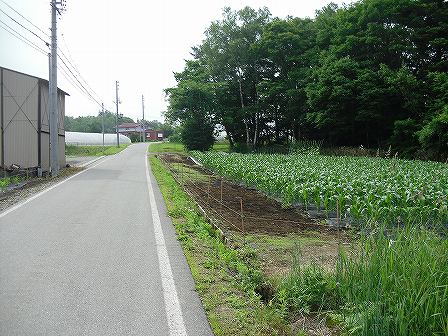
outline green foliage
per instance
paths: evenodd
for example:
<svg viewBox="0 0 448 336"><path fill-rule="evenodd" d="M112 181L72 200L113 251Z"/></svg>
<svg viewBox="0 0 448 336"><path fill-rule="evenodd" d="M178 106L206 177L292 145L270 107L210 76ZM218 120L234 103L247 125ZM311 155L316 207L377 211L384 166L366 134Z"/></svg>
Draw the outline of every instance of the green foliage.
<svg viewBox="0 0 448 336"><path fill-rule="evenodd" d="M69 116L65 116L64 122L64 126L66 131L80 132L95 133L102 133L102 117L99 113L98 116L80 116L75 118ZM116 132L116 114L111 112L105 112L104 119L105 133L112 133ZM119 123L130 123L134 122L131 118L125 117L119 118Z"/></svg>
<svg viewBox="0 0 448 336"><path fill-rule="evenodd" d="M386 335L422 335L446 335L448 331L448 241L428 231L417 228L407 228L403 230L394 231L392 235L380 231L376 234L363 240L361 244L359 255L355 257L341 255L336 274L340 298L345 304L342 308L345 323L351 335L379 336Z"/></svg>
<svg viewBox="0 0 448 336"><path fill-rule="evenodd" d="M185 148L183 144L174 142L162 142L160 143L151 143L148 148L149 153L150 152L156 153L165 152L185 152Z"/></svg>
<svg viewBox="0 0 448 336"><path fill-rule="evenodd" d="M271 304L284 315L303 314L330 311L329 317L345 331L344 335L365 336L381 336L385 335L404 336L446 335L448 331L448 241L425 229L405 227L407 228L390 231L380 230L369 236L363 236L356 250L357 254L348 255L341 250L335 272L328 272L316 266L302 266L297 259L291 272L279 284Z"/></svg>
<svg viewBox="0 0 448 336"><path fill-rule="evenodd" d="M434 99L430 107L431 116L427 119L423 128L417 132L418 138L424 149L434 155L429 155L443 160L448 153L448 73L431 73L429 77L431 81L431 86Z"/></svg>
<svg viewBox="0 0 448 336"><path fill-rule="evenodd" d="M210 149L213 145L215 140L213 134L214 129L214 125L209 121L205 119L196 117L194 118L190 118L185 120L182 125L181 134L182 143L184 144L187 150L194 150L205 151Z"/></svg>
<svg viewBox="0 0 448 336"><path fill-rule="evenodd" d="M326 311L338 308L337 303L336 281L334 275L327 273L324 269L317 265L301 265L300 261L296 261L293 266L291 273L284 278L277 287L275 295L272 304L285 316L298 313L307 314L314 312Z"/></svg>
<svg viewBox="0 0 448 336"><path fill-rule="evenodd" d="M211 23L201 44L193 49L194 60L187 61L183 72L176 74L177 87L167 90L170 102L169 115L175 119L185 120L199 113L225 128L231 146L244 143L248 149L271 144L286 144L291 140L309 139L324 140L328 146L363 146L375 149L393 144L409 157L425 154L425 158L442 159L447 155L443 111L447 103L446 86L448 39L448 2L438 0L362 0L340 8L333 3L317 11L315 20L290 17L273 20L267 8L257 10L247 7L237 12L225 7L222 19ZM405 120L412 120L412 132L403 128ZM400 142L408 134L410 141Z"/></svg>
<svg viewBox="0 0 448 336"><path fill-rule="evenodd" d="M178 237L182 245L195 281L197 289L205 308L212 328L216 335L254 335L289 335L288 329L277 311L263 305L255 291L263 281L261 273L252 250L247 247L237 250L225 245L216 235L212 227L199 213L194 203L183 191L159 160L154 157L150 157L151 166L167 204L169 214L174 220ZM150 144L154 146L159 144Z"/></svg>
<svg viewBox="0 0 448 336"><path fill-rule="evenodd" d="M19 176L12 176L8 177L0 178L0 190L4 190L5 189L9 186L17 184L21 182L24 178L23 178Z"/></svg>
<svg viewBox="0 0 448 336"><path fill-rule="evenodd" d="M322 210L326 215L339 209L341 219L345 219L354 225L365 226L375 226L378 222L394 226L398 222L412 225L422 224L443 229L448 221L448 201L447 197L448 175L448 166L442 163L359 157L335 157L318 155L315 149L311 148L290 155L270 154L226 154L214 152L193 152L194 157L207 167L228 178L255 187L269 195L282 199L285 205L301 204L307 207L311 205Z"/></svg>
<svg viewBox="0 0 448 336"><path fill-rule="evenodd" d="M414 119L408 118L409 119L395 121L394 124L393 133L390 139L392 147L397 149L402 157L412 158L413 154L417 152L420 146L419 140L417 134L419 127L418 123Z"/></svg>

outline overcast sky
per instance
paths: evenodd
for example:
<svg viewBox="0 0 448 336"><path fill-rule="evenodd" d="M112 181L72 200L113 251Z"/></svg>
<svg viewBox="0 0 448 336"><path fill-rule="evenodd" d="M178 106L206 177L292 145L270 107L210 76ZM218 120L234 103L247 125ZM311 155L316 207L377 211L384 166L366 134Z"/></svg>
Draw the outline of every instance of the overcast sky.
<svg viewBox="0 0 448 336"><path fill-rule="evenodd" d="M172 73L182 71L185 59L190 58L191 47L200 44L204 36L204 32L211 22L221 18L223 7L228 6L236 10L248 5L254 8L268 7L274 16L283 18L289 15L297 17L314 17L315 10L321 8L331 1L325 0L245 0L184 0L134 1L80 0L73 1L67 0L67 9L58 21L58 45L66 56L70 58L84 79L99 96L98 100L104 103L108 109L115 111L115 80L120 82L119 96L122 103L119 107L120 112L134 119L141 118L141 95L145 95L145 120L162 119L161 112L167 109L163 89L176 85ZM4 30L6 24L46 51L49 51L44 42L25 30L0 11L0 66L48 79L48 58ZM0 9L45 39L50 39L8 7L5 2L46 33L50 34L50 0L0 0ZM97 115L100 106L90 100L65 78L63 73L58 71L58 86L70 94L66 101L66 115L72 116L87 115ZM350 1L332 1L339 4ZM64 68L59 60L59 67Z"/></svg>

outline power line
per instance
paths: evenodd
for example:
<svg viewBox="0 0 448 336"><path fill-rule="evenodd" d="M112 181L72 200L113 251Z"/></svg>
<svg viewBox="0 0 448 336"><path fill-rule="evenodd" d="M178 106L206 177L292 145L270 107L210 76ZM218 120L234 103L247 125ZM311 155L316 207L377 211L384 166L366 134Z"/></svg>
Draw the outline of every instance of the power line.
<svg viewBox="0 0 448 336"><path fill-rule="evenodd" d="M73 87L77 89L88 98L101 107L100 99L101 100L100 96L97 94L83 77L80 72L70 59L70 58L66 56L62 49L58 47L58 49L62 55L58 54L57 55L69 73L62 67L58 67L62 74ZM32 48L46 56L49 54L30 40L18 32L13 28L1 20L0 21L6 28L0 25L3 29ZM47 41L35 32L25 26L0 8L0 11L6 15L10 19L46 44L49 48L50 45ZM0 0L4 4L47 37L51 37L46 32L32 22L6 2L4 0ZM68 53L70 54L68 47L63 34L61 34ZM96 97L96 98L91 94L93 93Z"/></svg>
<svg viewBox="0 0 448 336"><path fill-rule="evenodd" d="M3 0L0 0L3 3L7 6L17 14L27 21L29 23L41 32L46 36L49 38L50 36L44 31L33 23L19 12Z"/></svg>
<svg viewBox="0 0 448 336"><path fill-rule="evenodd" d="M64 65L71 74L71 76L61 67L57 68L63 72L64 77L69 81L72 86L76 88L90 99L100 106L102 104L90 94L89 90L85 88L85 87L71 70L63 59L58 55ZM39 52L46 56L49 54L44 50L22 35L0 19L0 27L2 28L16 38L34 49ZM6 26L7 28L3 27Z"/></svg>
<svg viewBox="0 0 448 336"><path fill-rule="evenodd" d="M70 73L72 76L83 89L88 96L96 103L101 107L101 103L98 102L90 93L81 82L78 78L68 66L64 60L63 57L62 59L58 53L59 60L60 59L66 68Z"/></svg>
<svg viewBox="0 0 448 336"><path fill-rule="evenodd" d="M26 30L38 38L42 41L49 47L49 43L40 36L38 35L34 32L23 25L8 14L0 8L1 13L2 12L9 18L17 24L19 25Z"/></svg>
<svg viewBox="0 0 448 336"><path fill-rule="evenodd" d="M1 20L0 19L0 23L4 25L5 26L0 26L2 28L13 36L20 40L34 49L41 53L45 55L47 55L47 52L25 37L19 33L11 27ZM7 28L3 27L6 26Z"/></svg>
<svg viewBox="0 0 448 336"><path fill-rule="evenodd" d="M92 101L96 103L97 105L102 106L102 104L98 101L102 100L100 99L99 95L96 100L89 91L81 82L78 78L68 66L65 61L61 58L59 54L58 55L58 56L65 68L58 66L58 69L64 72L64 77L71 83L73 87L78 89L80 93L84 94L84 95ZM68 73L67 72L65 69L67 69Z"/></svg>
<svg viewBox="0 0 448 336"><path fill-rule="evenodd" d="M65 54L62 49L58 47L58 49L67 62L80 78L90 91L95 95L97 99L101 100L100 96L94 90L83 77L80 72L76 67ZM62 56L58 54L59 57L62 61L61 57ZM64 62L64 63L66 66L68 65Z"/></svg>

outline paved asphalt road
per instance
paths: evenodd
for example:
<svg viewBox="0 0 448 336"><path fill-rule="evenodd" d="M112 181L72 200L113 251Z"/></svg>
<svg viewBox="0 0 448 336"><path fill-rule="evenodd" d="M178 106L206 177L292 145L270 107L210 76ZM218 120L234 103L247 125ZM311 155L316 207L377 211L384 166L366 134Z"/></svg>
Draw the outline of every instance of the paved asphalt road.
<svg viewBox="0 0 448 336"><path fill-rule="evenodd" d="M94 163L90 168L16 209L0 213L0 335L190 335L212 335L187 264L166 211L160 192L151 173L147 173L145 164L146 144L132 145L121 153Z"/></svg>

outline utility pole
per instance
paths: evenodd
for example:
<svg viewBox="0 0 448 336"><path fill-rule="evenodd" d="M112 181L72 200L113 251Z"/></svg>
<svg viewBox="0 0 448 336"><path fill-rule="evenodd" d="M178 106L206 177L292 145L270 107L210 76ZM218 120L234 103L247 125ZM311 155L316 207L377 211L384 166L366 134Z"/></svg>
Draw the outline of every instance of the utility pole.
<svg viewBox="0 0 448 336"><path fill-rule="evenodd" d="M118 124L119 114L119 110L118 106L120 103L118 95L119 82L117 80L116 83L116 99L115 104L116 102L116 127L117 145L118 149L120 145L119 140L119 133Z"/></svg>
<svg viewBox="0 0 448 336"><path fill-rule="evenodd" d="M58 103L57 80L57 14L61 15L62 11L64 11L66 6L65 0L51 0L51 61L49 83L49 117L50 139L50 167L52 176L57 176L59 171L59 159L58 154L59 150L58 120L59 113L58 112Z"/></svg>
<svg viewBox="0 0 448 336"><path fill-rule="evenodd" d="M105 134L104 136L105 131L104 126L104 113L105 115L104 107L104 103L102 103L102 109L101 113L102 117L102 140L103 152L104 150L104 144L105 146L104 142Z"/></svg>
<svg viewBox="0 0 448 336"><path fill-rule="evenodd" d="M142 95L142 131L143 133L142 138L142 142L145 142L146 140L146 131L145 122L144 107L145 109L144 102L144 95Z"/></svg>

